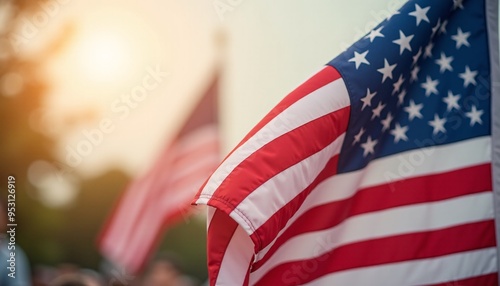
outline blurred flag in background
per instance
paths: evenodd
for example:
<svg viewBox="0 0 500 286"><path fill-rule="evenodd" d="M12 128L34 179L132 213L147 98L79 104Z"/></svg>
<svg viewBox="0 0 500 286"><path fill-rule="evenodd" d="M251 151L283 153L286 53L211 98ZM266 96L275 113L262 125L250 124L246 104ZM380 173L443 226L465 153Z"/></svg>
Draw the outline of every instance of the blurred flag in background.
<svg viewBox="0 0 500 286"><path fill-rule="evenodd" d="M187 215L192 211L190 203L193 196L220 161L217 99L219 74L215 72L208 88L177 135L158 158L149 171L132 182L125 191L104 227L98 242L98 246L103 256L116 266L130 273L136 273L142 268L162 237L166 228Z"/></svg>
<svg viewBox="0 0 500 286"><path fill-rule="evenodd" d="M218 168L195 198L195 203L215 207L209 212L208 241L210 285L497 285L498 278L492 170L492 162L500 162L500 114L498 82L500 78L498 62L498 1L419 0L409 2L286 97L252 130Z"/></svg>

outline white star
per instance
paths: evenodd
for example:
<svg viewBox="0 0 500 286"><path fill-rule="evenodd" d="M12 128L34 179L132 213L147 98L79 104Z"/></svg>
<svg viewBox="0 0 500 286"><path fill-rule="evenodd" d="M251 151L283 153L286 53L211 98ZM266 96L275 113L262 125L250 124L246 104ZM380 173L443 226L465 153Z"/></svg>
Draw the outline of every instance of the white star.
<svg viewBox="0 0 500 286"><path fill-rule="evenodd" d="M422 48L419 48L418 52L412 57L413 59L412 66L414 66L418 61L422 53Z"/></svg>
<svg viewBox="0 0 500 286"><path fill-rule="evenodd" d="M399 80L398 78L397 82L393 83L393 89L392 94L394 94L400 91L402 85L404 81L404 79L402 75L400 75Z"/></svg>
<svg viewBox="0 0 500 286"><path fill-rule="evenodd" d="M380 117L380 114L383 109L386 105L381 103L380 101L376 108L372 110L372 114L373 112L371 119L372 120L377 117Z"/></svg>
<svg viewBox="0 0 500 286"><path fill-rule="evenodd" d="M462 1L463 3L463 0L453 0L454 4L453 2L453 8L454 10L458 8L462 9L462 10L464 9L463 5Z"/></svg>
<svg viewBox="0 0 500 286"><path fill-rule="evenodd" d="M371 106L371 102L372 98L376 95L377 92L375 92L371 93L368 87L367 90L365 97L364 97L360 99L363 103L362 107L362 111L366 106Z"/></svg>
<svg viewBox="0 0 500 286"><path fill-rule="evenodd" d="M384 132L386 130L390 128L390 125L393 119L393 117L391 113L389 112L384 120L381 120L382 126L383 124L382 132Z"/></svg>
<svg viewBox="0 0 500 286"><path fill-rule="evenodd" d="M354 140L352 144L353 145L357 143L358 142L360 142L361 136L364 134L365 130L364 128L361 128L359 132L354 136Z"/></svg>
<svg viewBox="0 0 500 286"><path fill-rule="evenodd" d="M365 157L369 154L373 154L374 152L374 148L377 143L378 140L372 140L372 139L370 135L367 139L367 140L365 143L361 144L361 146L364 150L363 152L363 156Z"/></svg>
<svg viewBox="0 0 500 286"><path fill-rule="evenodd" d="M423 107L423 104L415 104L413 100L410 100L409 106L405 107L404 109L408 114L410 122L411 121L416 117L420 118L424 118L423 117L420 111Z"/></svg>
<svg viewBox="0 0 500 286"><path fill-rule="evenodd" d="M363 52L365 53L361 53L361 54L355 51L354 53L354 57L348 60L350 62L354 62L356 68L357 70L362 63L369 65L370 63L366 60L366 56L368 52L368 51Z"/></svg>
<svg viewBox="0 0 500 286"><path fill-rule="evenodd" d="M447 33L446 28L446 27L448 23L448 21L446 20L444 20L439 30L439 34L445 34Z"/></svg>
<svg viewBox="0 0 500 286"><path fill-rule="evenodd" d="M427 97L433 93L437 95L438 94L437 87L438 83L439 85L439 80L432 80L430 76L427 76L426 78L426 82L421 84L421 87L425 89L425 94Z"/></svg>
<svg viewBox="0 0 500 286"><path fill-rule="evenodd" d="M432 57L432 50L434 45L433 42L431 42L425 47L424 58L431 57Z"/></svg>
<svg viewBox="0 0 500 286"><path fill-rule="evenodd" d="M390 135L391 134L395 137L394 139L394 143L398 143L400 140L407 141L408 139L406 133L408 130L408 126L403 126L403 127L398 123L396 123L394 129L390 131Z"/></svg>
<svg viewBox="0 0 500 286"><path fill-rule="evenodd" d="M400 30L399 32L400 38L396 40L393 41L393 43L398 44L400 47L400 56L404 51L406 49L410 51L410 52L412 51L411 47L410 42L414 36L415 35L411 35L407 36Z"/></svg>
<svg viewBox="0 0 500 286"><path fill-rule="evenodd" d="M440 67L440 73L444 73L446 70L453 71L453 69L451 65L451 63L453 60L454 59L453 56L447 57L442 51L440 59L438 59L435 61Z"/></svg>
<svg viewBox="0 0 500 286"><path fill-rule="evenodd" d="M418 80L418 72L420 71L420 67L419 66L415 66L411 71L411 77L410 82L414 82L414 81Z"/></svg>
<svg viewBox="0 0 500 286"><path fill-rule="evenodd" d="M466 32L464 33L460 28L457 29L457 33L456 35L452 35L451 37L456 43L456 48L458 49L463 45L470 47L470 43L467 40L471 33L470 32Z"/></svg>
<svg viewBox="0 0 500 286"><path fill-rule="evenodd" d="M441 24L441 20L439 17L438 21L434 27L432 27L432 31L431 38L433 38L436 33L439 29Z"/></svg>
<svg viewBox="0 0 500 286"><path fill-rule="evenodd" d="M382 83L388 78L392 79L392 72L395 68L397 64L389 65L388 61L385 58L384 61L384 67L376 70L384 75L383 76Z"/></svg>
<svg viewBox="0 0 500 286"><path fill-rule="evenodd" d="M485 112L482 110L478 110L477 111L476 106L472 106L472 107L471 111L466 113L466 116L471 120L470 125L470 126L474 126L475 124L476 123L480 123L478 124L482 125L481 115Z"/></svg>
<svg viewBox="0 0 500 286"><path fill-rule="evenodd" d="M441 131L441 132L446 133L446 129L444 128L444 124L447 122L446 118L439 118L438 114L435 114L434 116L434 120L429 121L429 125L433 127L433 134L436 134Z"/></svg>
<svg viewBox="0 0 500 286"><path fill-rule="evenodd" d="M422 8L417 4L415 4L415 11L414 11L408 14L415 17L416 17L416 24L418 26L422 20L423 21L429 22L429 20L426 14L429 11L430 7L430 6L423 8Z"/></svg>
<svg viewBox="0 0 500 286"><path fill-rule="evenodd" d="M403 104L405 96L406 96L406 90L402 90L400 94L398 96L398 100L397 104L399 107L402 103Z"/></svg>
<svg viewBox="0 0 500 286"><path fill-rule="evenodd" d="M475 76L476 76L478 72L476 71L471 71L468 65L467 65L465 69L464 73L460 73L459 76L461 78L464 80L464 87L466 87L470 84L476 85L476 83Z"/></svg>
<svg viewBox="0 0 500 286"><path fill-rule="evenodd" d="M379 27L378 29L371 30L370 33L364 38L369 38L371 43L372 42L373 42L376 37L384 37L384 36L381 32L381 31L383 27Z"/></svg>
<svg viewBox="0 0 500 286"><path fill-rule="evenodd" d="M451 110L455 109L459 110L460 108L458 101L460 99L460 95L455 95L450 91L448 91L448 96L442 99L447 105L447 111L451 111Z"/></svg>

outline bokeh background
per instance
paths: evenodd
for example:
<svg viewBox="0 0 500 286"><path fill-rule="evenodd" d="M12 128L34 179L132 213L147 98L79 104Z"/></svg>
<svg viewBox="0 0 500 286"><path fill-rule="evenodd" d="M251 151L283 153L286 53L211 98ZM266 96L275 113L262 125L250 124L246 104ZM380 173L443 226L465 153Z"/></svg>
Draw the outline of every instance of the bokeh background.
<svg viewBox="0 0 500 286"><path fill-rule="evenodd" d="M222 155L226 154L281 98L348 46L401 6L403 0L300 1L228 0L140 1L54 0L46 1L24 0L13 1L1 0L0 6L0 181L1 201L6 198L7 175L16 176L17 198L17 242L26 252L34 275L47 275L66 265L101 271L102 259L96 248L96 237L112 207L129 181L145 172L181 125L217 69L220 73L220 92L219 96ZM158 252L167 251L181 258L186 273L201 282L206 279L205 226L203 214L182 220L165 234ZM118 112L117 107L124 106L130 92L152 69L162 75L143 100ZM92 149L85 155L73 154L78 143L87 138L85 134L99 127L103 119L111 123L110 131L92 145Z"/></svg>

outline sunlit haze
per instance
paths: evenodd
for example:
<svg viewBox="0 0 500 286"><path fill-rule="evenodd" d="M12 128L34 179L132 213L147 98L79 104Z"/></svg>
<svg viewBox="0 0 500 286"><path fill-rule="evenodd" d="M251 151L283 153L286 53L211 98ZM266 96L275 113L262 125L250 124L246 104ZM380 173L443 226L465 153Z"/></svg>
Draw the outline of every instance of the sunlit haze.
<svg viewBox="0 0 500 286"><path fill-rule="evenodd" d="M84 3L76 2L64 6L64 20L75 24L75 31L64 50L49 64L48 71L54 85L47 106L45 130L51 130L61 137L57 151L60 162L85 176L94 176L109 168L117 167L134 176L143 173L172 136L209 81L219 57L222 65L220 102L223 151L228 152L274 104L344 48L361 36L398 6L398 0L389 5L383 1L372 1L360 17L340 18L330 16L332 7L345 9L348 16L358 12L355 6L324 1L313 6L306 3L291 3L284 1L271 5L263 1L245 2L222 15L215 10L211 2L186 1L181 3L170 1L160 4L154 1L135 2L131 1L120 2L119 8L100 4L96 0ZM77 150L103 122L109 125L109 132L104 132L82 153ZM68 129L64 122L80 114L88 116L88 120ZM154 88L146 89L144 85L153 72L162 74L160 80L150 82ZM142 88L146 92L139 101L132 98L131 93ZM217 39L217 34L223 34L224 48Z"/></svg>
<svg viewBox="0 0 500 286"><path fill-rule="evenodd" d="M132 51L128 50L129 44L125 40L110 33L101 32L97 34L89 35L88 38L82 39L82 44L78 46L81 48L79 60L89 78L101 81L107 81L119 78L123 76L123 74L130 65L132 60Z"/></svg>

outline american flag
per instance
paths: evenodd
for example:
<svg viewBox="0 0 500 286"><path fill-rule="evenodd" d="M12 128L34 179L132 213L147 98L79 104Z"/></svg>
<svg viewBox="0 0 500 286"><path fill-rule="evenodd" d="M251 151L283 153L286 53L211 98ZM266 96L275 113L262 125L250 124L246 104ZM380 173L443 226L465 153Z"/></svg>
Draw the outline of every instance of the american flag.
<svg viewBox="0 0 500 286"><path fill-rule="evenodd" d="M159 242L166 228L191 213L190 204L193 196L206 179L216 168L220 161L217 103L218 76L215 76L206 92L202 97L175 138L159 156L154 165L142 176L132 182L125 191L104 227L98 242L100 251L105 258L121 271L132 274L138 273L143 267Z"/></svg>
<svg viewBox="0 0 500 286"><path fill-rule="evenodd" d="M498 74L498 63L491 64L489 59L498 59L498 30L493 31L498 20L496 1L419 0L410 1L283 99L239 144L212 175L195 198L194 203L211 205L208 220L208 262L210 285L496 285L498 280L492 184L491 75Z"/></svg>

